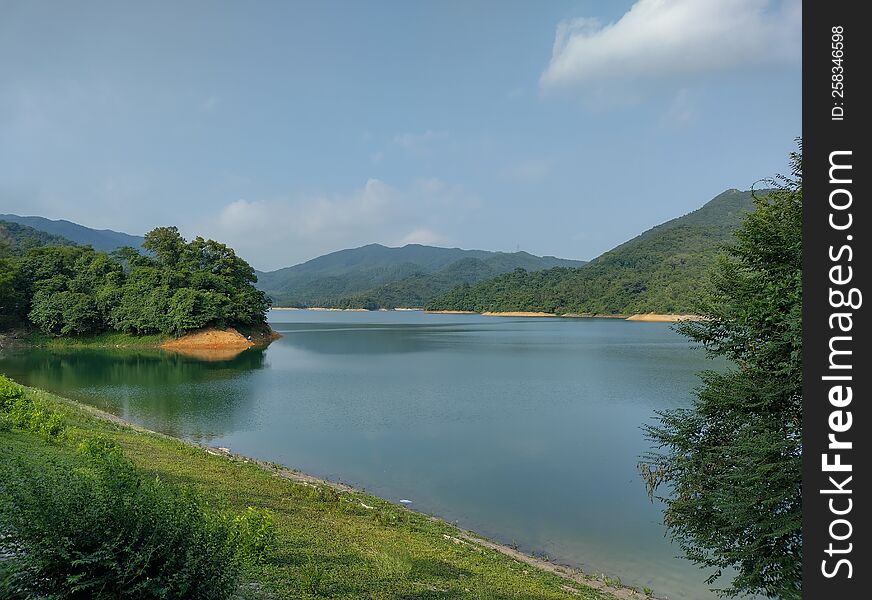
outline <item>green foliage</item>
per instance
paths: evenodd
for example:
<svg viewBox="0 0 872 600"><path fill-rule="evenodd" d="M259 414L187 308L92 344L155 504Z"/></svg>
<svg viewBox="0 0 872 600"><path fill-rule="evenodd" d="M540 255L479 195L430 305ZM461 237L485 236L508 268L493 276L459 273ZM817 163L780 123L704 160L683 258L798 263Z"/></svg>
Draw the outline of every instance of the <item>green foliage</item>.
<svg viewBox="0 0 872 600"><path fill-rule="evenodd" d="M263 562L274 551L276 542L274 518L270 511L252 506L248 506L243 514L234 517L234 525L239 533L238 549L242 558L251 563Z"/></svg>
<svg viewBox="0 0 872 600"><path fill-rule="evenodd" d="M135 334L149 334L156 333L179 334L211 324L251 326L263 323L269 302L265 295L253 287L257 279L253 269L230 248L223 244L198 237L189 243L182 238L175 227L162 227L147 233L142 247L152 252L153 257L140 257L128 252L125 256L129 269L118 303L111 310L109 321L114 329Z"/></svg>
<svg viewBox="0 0 872 600"><path fill-rule="evenodd" d="M10 429L14 427L39 434L48 440L56 439L62 432L64 428L63 418L56 412L48 410L36 404L29 398L25 396L23 388L4 376L0 374L0 431Z"/></svg>
<svg viewBox="0 0 872 600"><path fill-rule="evenodd" d="M318 562L309 557L308 561L301 567L299 576L300 588L304 595L317 597L322 595L324 579L326 574L326 565Z"/></svg>
<svg viewBox="0 0 872 600"><path fill-rule="evenodd" d="M25 225L10 221L0 220L0 245L6 245L6 252L12 255L23 256L31 249L44 246L75 245L75 243L61 236L48 233Z"/></svg>
<svg viewBox="0 0 872 600"><path fill-rule="evenodd" d="M89 460L87 466L70 469L68 464L47 465L35 471L27 463L4 463L3 499L0 503L0 518L21 550L20 567L34 588L64 598L226 598L235 589L240 570L236 546L237 532L232 522L189 492L179 492L155 480L142 480L121 456L107 451L103 456Z"/></svg>
<svg viewBox="0 0 872 600"><path fill-rule="evenodd" d="M792 155L792 177L778 179L776 189L755 199L756 211L748 215L712 278L710 296L700 311L709 320L682 325L681 331L704 346L711 354L730 358L737 368L725 373L706 372L692 408L659 413L659 423L646 429L657 449L640 465L651 493L666 485L664 520L672 537L680 543L688 558L713 570L710 583L729 567L737 573L723 595L755 593L778 598L801 597L802 521L801 484L802 369L801 304L802 207L801 154Z"/></svg>
<svg viewBox="0 0 872 600"><path fill-rule="evenodd" d="M0 411L5 410L16 400L23 396L23 387L19 385L10 379L3 375L0 375Z"/></svg>
<svg viewBox="0 0 872 600"><path fill-rule="evenodd" d="M17 572L15 561L11 557L4 560L0 560L0 600L27 600L31 597L27 592Z"/></svg>
<svg viewBox="0 0 872 600"><path fill-rule="evenodd" d="M80 598L227 598L236 590L243 568L261 562L273 551L275 538L272 513L251 507L238 516L215 506L190 489L170 486L157 479L143 476L124 455L120 447L110 438L98 434L84 437L76 446L76 455L35 462L20 456L0 455L0 525L5 545L14 548L14 559L0 584L0 595L25 597ZM7 379L0 377L0 389L7 400L3 412L12 416L14 427L56 438L63 429L61 415L32 400Z"/></svg>
<svg viewBox="0 0 872 600"><path fill-rule="evenodd" d="M32 249L23 257L11 259L10 268L0 272L0 306L9 306L9 318L0 313L0 325L8 326L25 314L31 323L47 334L59 336L77 336L112 331L141 335L156 334L177 335L209 325L255 326L264 323L269 300L253 286L256 279L253 269L224 244L198 237L190 243L185 241L174 227L156 229L146 235L143 246L152 256L142 256L130 247L108 255L88 247L46 246Z"/></svg>
<svg viewBox="0 0 872 600"><path fill-rule="evenodd" d="M5 229L0 226L0 331L9 327L19 325L24 319L24 313L26 313L24 297L17 285L18 275L18 261L11 257L12 251L12 245L9 239L5 234Z"/></svg>
<svg viewBox="0 0 872 600"><path fill-rule="evenodd" d="M752 193L730 190L716 197L699 210L656 227L617 247L579 268L559 267L533 273L520 269L474 285L461 285L427 303L426 308L433 310L463 310L477 312L529 311L554 313L601 314L629 314L646 312L673 313L694 313L701 283L716 263L721 244L728 241L740 222L741 216L753 208Z"/></svg>

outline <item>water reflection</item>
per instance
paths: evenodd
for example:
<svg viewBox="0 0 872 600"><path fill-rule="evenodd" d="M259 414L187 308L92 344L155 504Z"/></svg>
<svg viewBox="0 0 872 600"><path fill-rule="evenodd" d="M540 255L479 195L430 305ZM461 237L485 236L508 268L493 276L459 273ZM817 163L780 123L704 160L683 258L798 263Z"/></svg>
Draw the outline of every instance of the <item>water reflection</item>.
<svg viewBox="0 0 872 600"><path fill-rule="evenodd" d="M230 358L204 360L172 352L144 349L94 349L60 350L32 349L0 353L0 371L28 385L57 392L171 435L200 440L206 440L227 435L249 421L254 397L242 383L247 375L266 366L266 349L250 348Z"/></svg>
<svg viewBox="0 0 872 600"><path fill-rule="evenodd" d="M407 354L432 350L437 341L434 337L434 333L441 332L447 333L465 330L456 326L442 327L430 325L399 325L395 324L367 325L356 324L350 325L301 324L292 328L278 326L277 330L283 335L279 345L285 344L307 352L330 355L381 354Z"/></svg>

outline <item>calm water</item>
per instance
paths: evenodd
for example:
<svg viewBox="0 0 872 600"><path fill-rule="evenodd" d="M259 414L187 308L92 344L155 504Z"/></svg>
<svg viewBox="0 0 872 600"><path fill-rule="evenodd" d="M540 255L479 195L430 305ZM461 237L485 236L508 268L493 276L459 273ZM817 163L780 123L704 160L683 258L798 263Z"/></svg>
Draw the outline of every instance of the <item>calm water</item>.
<svg viewBox="0 0 872 600"><path fill-rule="evenodd" d="M270 321L283 337L265 350L246 351L232 361L204 362L157 351L80 351L57 353L31 350L0 354L0 371L28 384L60 392L159 431L279 462L316 475L349 483L391 500L410 499L414 509L438 515L493 538L589 570L621 577L626 584L649 587L668 598L712 598L697 567L674 557L680 552L665 539L658 506L649 502L635 465L648 447L639 426L652 420L655 410L686 405L697 382L696 372L714 365L665 324L591 319L492 318L475 315L429 315L418 312L378 312L272 311Z"/></svg>

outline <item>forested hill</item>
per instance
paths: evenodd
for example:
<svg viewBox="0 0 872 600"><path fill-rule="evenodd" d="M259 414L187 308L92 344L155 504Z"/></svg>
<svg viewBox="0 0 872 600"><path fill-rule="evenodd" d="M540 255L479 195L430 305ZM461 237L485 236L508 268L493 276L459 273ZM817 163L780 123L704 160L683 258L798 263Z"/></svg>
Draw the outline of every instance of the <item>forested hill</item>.
<svg viewBox="0 0 872 600"><path fill-rule="evenodd" d="M558 266L575 267L583 265L582 261L535 256L525 252L508 253L436 247L412 244L397 248L372 244L362 247L334 252L295 266L259 274L257 287L269 295L277 306L365 308L419 307L435 296L463 283L474 283L520 267L532 271Z"/></svg>
<svg viewBox="0 0 872 600"><path fill-rule="evenodd" d="M22 216L11 214L0 214L0 220L20 224L56 236L60 236L79 245L91 245L96 251L109 252L124 247L131 247L140 249L144 240L143 236L137 236L111 230L96 230L65 220L52 220L37 216Z"/></svg>
<svg viewBox="0 0 872 600"><path fill-rule="evenodd" d="M51 234L14 222L0 220L0 246L4 252L14 256L24 256L30 249L46 246L63 246L75 245L75 243L61 236Z"/></svg>
<svg viewBox="0 0 872 600"><path fill-rule="evenodd" d="M672 313L693 312L701 290L723 244L730 242L744 214L754 209L752 191L727 190L696 211L657 226L603 254L581 268L557 268L536 272L517 270L477 284L459 286L427 303L426 308L433 310L504 311L532 311L553 313L606 314L631 314L643 312Z"/></svg>
<svg viewBox="0 0 872 600"><path fill-rule="evenodd" d="M108 254L87 246L48 244L31 248L24 254L12 254L6 246L0 248L0 330L29 325L53 336L74 336L115 332L137 335L177 335L207 326L262 328L269 303L265 295L254 287L255 271L230 248L218 242L198 237L188 243L174 227L160 227L147 233L143 242L144 255L129 247Z"/></svg>

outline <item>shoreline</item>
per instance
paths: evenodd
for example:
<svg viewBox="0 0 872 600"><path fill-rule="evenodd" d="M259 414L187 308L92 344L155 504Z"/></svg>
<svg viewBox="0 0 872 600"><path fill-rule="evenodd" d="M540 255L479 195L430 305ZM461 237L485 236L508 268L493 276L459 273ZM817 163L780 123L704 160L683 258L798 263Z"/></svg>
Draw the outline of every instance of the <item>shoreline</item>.
<svg viewBox="0 0 872 600"><path fill-rule="evenodd" d="M191 448L200 450L212 456L223 458L234 463L253 465L269 475L304 485L329 487L335 491L373 498L453 529L457 536L442 534L444 539L458 545L465 545L474 549L489 549L529 566L571 582L583 584L620 600L656 600L655 596L648 595L636 589L619 584L619 580L602 574L598 576L583 573L580 569L552 562L523 552L511 546L491 540L437 516L417 511L402 504L398 504L349 485L305 473L277 463L233 452L230 448L214 447L207 444L174 436L151 430L116 415L58 394L51 394L72 407L88 414L95 418L135 432L179 443ZM579 593L568 585L563 590L574 595ZM370 509L374 508L361 501L362 507ZM41 391L39 388L27 388Z"/></svg>
<svg viewBox="0 0 872 600"><path fill-rule="evenodd" d="M96 349L149 349L193 355L198 352L203 352L206 358L211 350L216 357L221 352L233 351L238 353L253 347L265 346L282 336L265 323L254 327L230 327L222 328L212 327L191 331L179 337L174 337L165 334L135 335L112 331L80 336L51 336L36 330L24 328L0 332L0 349L26 347L57 350Z"/></svg>
<svg viewBox="0 0 872 600"><path fill-rule="evenodd" d="M382 308L375 310L360 308L340 308L318 307L303 308L295 307L271 307L270 310L279 311L324 311L347 312L422 312L426 314L467 315L477 315L493 317L549 317L583 319L616 319L640 322L665 322L698 321L706 320L704 316L682 313L650 313L616 314L564 313L552 313L537 311L485 311L481 312L464 310L432 310L416 307L406 307Z"/></svg>
<svg viewBox="0 0 872 600"><path fill-rule="evenodd" d="M325 311L348 312L378 312L378 310L392 310L390 309L379 309L375 311L363 308L345 308L323 307L308 307L304 308L300 307L270 307L269 311Z"/></svg>
<svg viewBox="0 0 872 600"><path fill-rule="evenodd" d="M556 317L560 316L554 313L528 311L487 311L480 313L483 316L512 317Z"/></svg>
<svg viewBox="0 0 872 600"><path fill-rule="evenodd" d="M703 316L690 314L671 314L649 313L640 313L629 316L625 319L628 321L651 322L670 322L693 321L702 321L707 319Z"/></svg>

